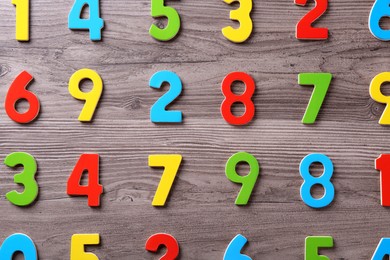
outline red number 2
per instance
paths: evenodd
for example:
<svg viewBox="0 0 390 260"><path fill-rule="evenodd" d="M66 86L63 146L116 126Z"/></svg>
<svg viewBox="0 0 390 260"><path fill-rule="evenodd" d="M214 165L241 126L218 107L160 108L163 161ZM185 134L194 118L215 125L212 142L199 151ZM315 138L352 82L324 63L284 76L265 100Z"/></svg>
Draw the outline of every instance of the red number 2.
<svg viewBox="0 0 390 260"><path fill-rule="evenodd" d="M40 103L38 99L35 94L27 90L26 89L29 83L33 80L33 76L26 71L22 71L16 78L12 83L10 87L6 96L5 103L5 108L6 112L11 119L18 123L28 123L34 120L37 116L39 112L40 108ZM16 109L16 103L20 100L26 100L29 104L29 110L23 113L19 113Z"/></svg>
<svg viewBox="0 0 390 260"><path fill-rule="evenodd" d="M157 233L148 238L145 245L145 249L152 252L157 252L158 248L162 245L164 245L167 249L166 254L159 259L162 260L173 260L177 258L179 254L179 246L177 240L171 235L163 233Z"/></svg>
<svg viewBox="0 0 390 260"><path fill-rule="evenodd" d="M379 170L380 172L380 180L381 200L381 205L386 207L390 206L390 154L381 154L375 161L375 169Z"/></svg>
<svg viewBox="0 0 390 260"><path fill-rule="evenodd" d="M312 25L320 16L324 14L327 9L328 5L328 0L315 0L316 6L309 12L297 23L296 30L296 39L319 40L323 40L328 38L328 28L313 28ZM308 0L294 0L297 5L305 6Z"/></svg>
<svg viewBox="0 0 390 260"><path fill-rule="evenodd" d="M88 206L95 207L100 205L100 196L103 192L103 186L99 184L99 154L82 154L79 159L74 168L68 180L67 185L67 194L70 195L82 196L84 195L88 196ZM80 182L82 175L86 170L88 173L88 185L82 186L81 187Z"/></svg>
<svg viewBox="0 0 390 260"><path fill-rule="evenodd" d="M222 92L225 98L221 105L221 113L223 117L229 124L236 125L243 125L249 123L253 119L255 112L255 107L253 102L251 99L255 91L255 83L253 79L247 74L243 72L232 72L225 77L222 83ZM246 87L244 93L240 95L236 95L232 92L231 87L232 83L236 81L240 81L244 83ZM245 105L245 113L241 116L235 116L231 111L231 106L235 103L241 103Z"/></svg>

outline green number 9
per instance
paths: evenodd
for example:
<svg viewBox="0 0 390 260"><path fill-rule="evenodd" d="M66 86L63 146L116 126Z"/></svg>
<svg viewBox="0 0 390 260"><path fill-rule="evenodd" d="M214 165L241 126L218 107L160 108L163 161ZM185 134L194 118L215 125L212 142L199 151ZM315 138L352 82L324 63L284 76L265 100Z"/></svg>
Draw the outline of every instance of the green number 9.
<svg viewBox="0 0 390 260"><path fill-rule="evenodd" d="M225 171L227 178L231 181L235 183L241 183L242 185L241 189L239 193L235 202L236 205L245 205L247 204L252 192L257 180L260 171L260 167L258 162L256 158L252 155L248 153L244 152L238 152L230 157L227 161ZM237 173L236 168L237 164L241 162L246 162L250 167L250 171L246 176L242 176Z"/></svg>
<svg viewBox="0 0 390 260"><path fill-rule="evenodd" d="M5 159L4 164L9 167L14 167L18 165L23 165L24 169L21 173L14 175L14 182L18 184L22 184L24 187L24 192L20 193L14 190L7 193L6 197L9 201L15 205L20 206L26 206L32 203L36 198L38 194L38 187L37 183L35 179L35 175L37 170L37 165L34 157L27 153L23 152L15 152L8 155Z"/></svg>

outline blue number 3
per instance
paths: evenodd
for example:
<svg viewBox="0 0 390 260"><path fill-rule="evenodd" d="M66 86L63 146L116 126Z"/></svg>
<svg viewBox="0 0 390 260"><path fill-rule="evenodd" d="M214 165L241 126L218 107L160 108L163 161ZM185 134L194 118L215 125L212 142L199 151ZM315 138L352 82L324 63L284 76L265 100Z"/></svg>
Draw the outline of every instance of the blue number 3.
<svg viewBox="0 0 390 260"><path fill-rule="evenodd" d="M310 154L303 158L299 166L300 173L304 181L301 187L300 192L302 200L309 206L315 208L320 208L324 207L328 205L333 201L335 192L334 187L330 180L333 174L333 170L334 170L332 161L324 154ZM314 177L310 174L309 169L312 163L317 162L323 164L324 168L323 174L319 177ZM324 193L323 197L318 199L314 198L311 194L311 187L316 184L321 184L324 188Z"/></svg>
<svg viewBox="0 0 390 260"><path fill-rule="evenodd" d="M168 71L159 71L152 76L149 83L150 87L160 89L163 83L166 82L170 84L170 88L168 92L158 99L155 104L151 107L150 116L151 122L160 123L175 123L182 122L182 111L167 111L166 106L170 104L173 100L179 96L182 90L182 84L180 79L175 73Z"/></svg>

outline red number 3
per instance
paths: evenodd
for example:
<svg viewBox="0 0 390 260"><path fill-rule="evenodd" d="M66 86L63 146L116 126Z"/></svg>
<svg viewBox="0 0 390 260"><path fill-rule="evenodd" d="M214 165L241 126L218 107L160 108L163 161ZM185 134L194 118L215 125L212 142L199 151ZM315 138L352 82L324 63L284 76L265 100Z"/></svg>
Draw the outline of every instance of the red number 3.
<svg viewBox="0 0 390 260"><path fill-rule="evenodd" d="M34 120L37 116L39 112L40 108L40 103L36 95L26 89L29 84L33 79L32 75L31 75L26 71L22 71L16 78L12 83L10 87L6 96L5 103L5 108L6 112L10 118L14 121L18 123L28 123ZM19 113L16 109L16 103L20 100L26 100L29 104L29 110L23 113Z"/></svg>
<svg viewBox="0 0 390 260"><path fill-rule="evenodd" d="M312 25L320 16L324 14L327 9L328 5L328 0L315 0L316 6L308 13L297 23L296 30L296 37L297 39L320 40L324 40L328 38L328 28L313 28ZM305 6L309 0L294 0L297 5Z"/></svg>
<svg viewBox="0 0 390 260"><path fill-rule="evenodd" d="M223 117L229 124L236 125L243 125L249 123L253 119L255 112L255 107L253 102L251 99L255 91L255 83L253 79L247 74L243 72L232 72L225 77L222 83L222 92L225 98L221 105L221 113ZM240 81L245 84L246 88L243 94L239 95L234 94L231 89L231 84L236 81ZM240 103L244 104L245 108L245 113L241 116L235 116L231 111L231 106L235 103Z"/></svg>

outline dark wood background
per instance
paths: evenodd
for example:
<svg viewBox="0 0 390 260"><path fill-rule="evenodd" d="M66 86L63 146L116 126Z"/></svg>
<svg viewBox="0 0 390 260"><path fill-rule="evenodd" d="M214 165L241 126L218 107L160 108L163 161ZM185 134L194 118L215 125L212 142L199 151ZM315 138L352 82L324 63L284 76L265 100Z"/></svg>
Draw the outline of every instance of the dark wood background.
<svg viewBox="0 0 390 260"><path fill-rule="evenodd" d="M390 211L380 205L379 172L374 169L374 161L380 154L389 152L390 129L377 123L384 107L371 99L368 92L371 79L380 72L389 71L389 43L379 41L370 34L367 23L373 1L331 0L328 10L316 25L328 27L331 35L327 41L298 41L295 37L295 25L314 5L301 7L288 0L255 1L252 13L254 28L251 38L245 44L233 44L222 36L221 28L234 24L229 18L229 11L238 8L238 4L230 6L221 1L168 1L167 4L177 9L182 19L181 33L171 43L157 42L147 33L151 23L156 22L150 15L150 1L101 0L101 15L105 22L102 42L91 42L87 31L68 30L67 19L73 1L31 0L31 42L19 43L14 38L15 10L10 0L0 2L0 161L10 152L23 151L31 153L38 162L39 196L35 204L25 208L16 207L5 199L6 192L19 187L13 183L13 176L17 171L0 164L0 242L15 232L26 233L33 239L38 249L40 259L69 259L71 234L80 233L100 233L101 245L86 248L103 259L159 259L165 250L156 255L144 250L145 240L154 233L165 232L172 234L180 243L181 259L221 259L230 240L239 232L248 238L249 243L243 252L254 259L304 259L304 237L311 235L329 235L334 237L335 248L320 250L332 259L370 259L381 237L390 236ZM299 192L302 181L298 168L301 158L312 152L324 153L332 159L335 169L332 181L337 191L333 203L325 209L312 210L302 202ZM253 98L257 112L251 124L241 127L230 126L221 116L219 109L223 98L220 88L221 81L228 73L237 70L249 73L256 81L256 92ZM67 179L81 153L99 153L101 183L105 186L100 209L88 208L86 197L69 197L66 193ZM149 118L150 107L168 88L158 91L148 87L149 78L158 70L172 70L180 76L184 87L183 93L171 108L183 111L184 124L152 124ZM36 78L29 88L41 100L41 112L38 119L29 125L20 125L10 120L4 111L3 100L12 81L24 69ZM104 92L92 123L80 123L77 119L83 105L68 94L68 80L73 73L82 68L95 69L104 80ZM257 158L261 166L261 175L247 207L237 207L234 202L240 187L226 179L224 169L227 159L238 151L247 151ZM148 155L158 153L181 153L183 161L166 208L155 208L150 205L163 171L147 167ZM297 85L297 75L302 72L331 72L334 78L316 124L309 127L300 123L313 88ZM388 19L383 26L390 28ZM383 92L390 94L387 85ZM316 189L317 197L322 189Z"/></svg>

